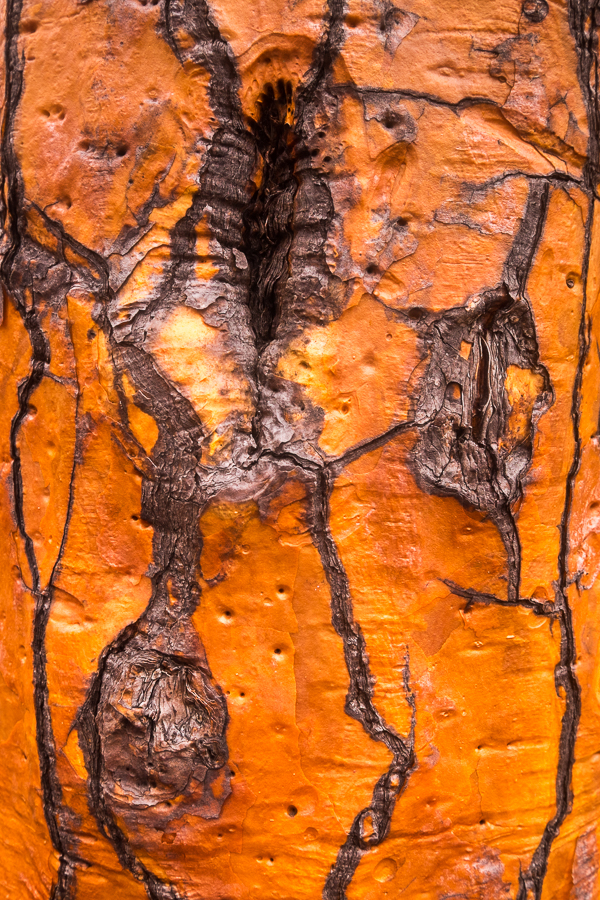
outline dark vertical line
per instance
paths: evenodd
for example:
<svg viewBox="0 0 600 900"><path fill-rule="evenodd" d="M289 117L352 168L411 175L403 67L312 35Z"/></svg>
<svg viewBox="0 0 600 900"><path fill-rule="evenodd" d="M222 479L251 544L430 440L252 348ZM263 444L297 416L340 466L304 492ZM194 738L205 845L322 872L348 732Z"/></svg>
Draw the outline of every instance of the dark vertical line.
<svg viewBox="0 0 600 900"><path fill-rule="evenodd" d="M205 67L210 77L208 90L211 106L222 127L228 122L233 130L237 132L244 131L243 118L240 95L241 83L234 55L230 45L223 37L216 23L211 16L209 4L204 0L165 0L164 9L167 40L182 63L189 58ZM188 49L182 49L178 43L176 33L178 27L186 30L194 39L194 45Z"/></svg>
<svg viewBox="0 0 600 900"><path fill-rule="evenodd" d="M550 192L550 184L547 179L529 178L528 183L528 196L522 220L504 267L503 279L510 296L514 299L526 299L526 288L529 275L542 234L546 218Z"/></svg>
<svg viewBox="0 0 600 900"><path fill-rule="evenodd" d="M19 25L22 8L22 0L6 0L5 43L4 54L5 76L5 103L2 123L1 146L2 169L0 179L3 208L3 224L10 232L10 246L2 262L1 272L4 279L11 270L14 258L20 247L21 239L19 224L22 201L22 187L20 183L18 165L12 139L12 129L22 92L24 60L19 58L18 49Z"/></svg>
<svg viewBox="0 0 600 900"><path fill-rule="evenodd" d="M587 319L587 295L594 207L599 169L600 108L598 102L598 42L596 17L600 8L599 0L568 0L569 23L578 54L578 75L587 112L589 129L588 158L584 171L584 178L589 207L585 230L582 273L583 292L579 333L579 357L572 393L571 415L574 446L573 457L566 482L565 501L561 519L558 564L559 576L555 588L555 607L561 635L560 656L555 675L557 693L561 687L565 693L565 709L562 720L556 781L556 813L548 823L526 873L521 874L517 900L527 900L528 891L532 891L536 900L540 900L552 844L571 809L573 800L572 779L575 757L575 745L581 713L581 688L576 674L577 654L572 611L568 598L570 541L569 531L576 480L581 463L582 443L580 429L583 373L590 346L589 325Z"/></svg>
<svg viewBox="0 0 600 900"><path fill-rule="evenodd" d="M591 197L587 220L582 279L583 283L583 294L579 332L579 358L573 387L571 413L574 447L573 457L566 482L565 500L560 527L560 544L558 561L559 577L555 585L555 598L556 618L559 622L561 637L559 662L555 671L556 692L563 688L565 696L565 709L562 720L556 781L556 813L548 823L526 873L521 875L517 900L526 900L528 891L533 891L535 900L541 900L543 886L552 844L571 809L573 800L572 779L575 756L575 745L581 713L581 688L576 674L577 654L572 611L568 598L569 579L569 530L576 479L581 464L582 444L580 428L583 372L590 345L589 330L587 319L587 287L594 204Z"/></svg>
<svg viewBox="0 0 600 900"><path fill-rule="evenodd" d="M518 601L520 594L520 588L522 559L521 544L518 530L513 511L509 503L505 503L499 510L495 510L490 516L498 530L507 555L507 597L509 601L514 602Z"/></svg>
<svg viewBox="0 0 600 900"><path fill-rule="evenodd" d="M51 892L52 900L67 900L73 896L74 866L67 849L67 841L61 820L63 816L62 792L56 771L56 754L47 684L45 637L52 599L52 585L42 592L33 542L26 529L24 513L22 470L18 441L19 430L28 412L31 396L41 382L50 359L50 347L38 321L33 293L29 307L23 292L13 284L13 270L22 245L21 225L23 190L18 161L13 145L13 128L23 89L24 58L19 56L19 27L23 0L7 0L5 32L5 107L2 125L1 155L2 171L1 177L2 213L10 244L0 268L1 281L11 295L28 334L32 350L30 373L18 385L18 409L11 423L10 444L15 515L31 573L34 605L32 646L34 702L36 717L36 733L44 813L52 844L59 856L58 879Z"/></svg>
<svg viewBox="0 0 600 900"><path fill-rule="evenodd" d="M527 201L521 224L504 267L503 277L506 288L513 300L521 300L528 305L532 320L535 326L535 319L527 294L527 284L536 253L538 249L546 220L550 194L550 185L547 180L529 179ZM508 600L518 601L520 594L522 551L519 533L511 505L507 503L497 516L497 525L507 553L508 579Z"/></svg>
<svg viewBox="0 0 600 900"><path fill-rule="evenodd" d="M315 47L312 62L303 83L299 88L296 103L296 114L298 131L302 133L304 124L303 120L305 109L312 100L318 87L330 71L343 43L343 21L345 10L345 0L327 0L327 11L324 29L321 38Z"/></svg>
<svg viewBox="0 0 600 900"><path fill-rule="evenodd" d="M347 888L363 855L371 848L377 846L387 837L396 801L403 790L416 761L414 750L416 721L416 703L409 681L409 662L407 654L403 679L405 695L412 714L409 737L403 738L386 722L376 708L373 701L374 678L370 670L365 641L361 628L354 617L349 581L329 526L330 508L329 503L333 482L329 472L322 471L317 474L311 494L311 535L319 554L331 591L332 624L336 632L342 639L349 683L345 706L346 714L358 721L373 740L384 744L392 752L393 759L388 769L375 784L370 805L358 813L325 883L322 896L324 900L345 900Z"/></svg>

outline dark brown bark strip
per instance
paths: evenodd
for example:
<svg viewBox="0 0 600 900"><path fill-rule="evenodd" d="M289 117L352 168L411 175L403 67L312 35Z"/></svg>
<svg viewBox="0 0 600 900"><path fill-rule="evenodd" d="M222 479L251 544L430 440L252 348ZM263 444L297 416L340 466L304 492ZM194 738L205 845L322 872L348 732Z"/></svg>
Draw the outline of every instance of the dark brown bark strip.
<svg viewBox="0 0 600 900"><path fill-rule="evenodd" d="M3 286L12 297L29 337L32 352L30 373L18 386L19 408L11 423L10 436L10 449L12 460L12 482L15 518L23 541L32 580L30 588L34 601L32 646L34 702L36 717L36 734L44 812L52 844L59 857L58 878L51 890L51 900L69 900L73 896L76 858L65 822L66 812L56 771L56 753L47 683L45 637L52 601L54 579L63 554L72 510L74 477L77 458L77 441L69 488L67 515L60 546L48 586L42 589L34 546L25 524L23 501L23 486L18 438L20 429L28 412L31 397L44 378L50 359L50 345L40 325L36 305L36 296L27 267L27 254L23 246L23 187L17 155L14 148L13 128L22 93L24 60L19 54L19 30L23 0L7 0L5 34L5 105L2 125L1 156L1 207L2 225L8 243L0 270ZM26 302L24 287L31 288L31 305Z"/></svg>
<svg viewBox="0 0 600 900"><path fill-rule="evenodd" d="M521 547L512 507L522 494L523 479L531 463L533 452L533 425L551 403L552 390L547 370L540 361L534 319L526 293L527 281L543 228L549 196L549 186L545 181L533 180L529 184L529 197L522 221L505 265L503 284L481 294L471 306L452 309L437 317L420 316L415 322L430 350L429 368L424 377L414 416L415 422L423 425L414 453L412 463L417 481L424 490L455 497L462 503L487 513L498 529L507 553L508 599L516 602L520 593ZM536 402L530 438L507 451L500 446L510 413L505 386L508 365L516 365L541 375L544 386ZM459 351L464 341L472 347L468 360L462 358ZM456 400L449 391L452 385L458 386L461 396Z"/></svg>
<svg viewBox="0 0 600 900"><path fill-rule="evenodd" d="M364 854L371 848L379 845L387 837L396 802L416 764L415 748L416 702L409 683L409 661L407 656L404 672L404 688L406 700L412 712L411 728L408 737L401 737L391 725L387 724L374 705L373 698L374 679L371 673L364 636L359 624L354 619L349 581L329 526L329 500L334 483L325 471L318 475L311 498L311 533L319 554L331 590L332 624L343 642L346 665L350 681L345 706L346 713L360 723L365 731L373 740L383 743L394 756L388 770L379 780L373 791L371 804L357 814L346 840L340 850L323 889L323 900L345 900L347 889Z"/></svg>
<svg viewBox="0 0 600 900"><path fill-rule="evenodd" d="M580 428L583 372L590 346L587 300L592 223L599 174L600 128L598 34L600 3L596 0L569 0L569 21L578 53L580 82L587 111L589 132L588 159L584 171L586 190L590 203L587 220L582 274L583 292L579 334L579 359L573 388L571 413L574 444L574 454L567 478L565 500L560 531L561 540L558 563L559 577L555 587L555 607L561 633L560 660L555 672L556 690L563 688L565 695L565 710L562 722L559 746L559 758L556 781L556 813L548 823L527 871L521 875L517 900L527 900L530 891L536 900L541 900L543 886L552 844L572 807L572 778L575 759L575 746L581 711L581 688L576 675L577 654L572 611L568 597L568 591L571 581L569 570L569 530L575 483L581 462L582 444Z"/></svg>

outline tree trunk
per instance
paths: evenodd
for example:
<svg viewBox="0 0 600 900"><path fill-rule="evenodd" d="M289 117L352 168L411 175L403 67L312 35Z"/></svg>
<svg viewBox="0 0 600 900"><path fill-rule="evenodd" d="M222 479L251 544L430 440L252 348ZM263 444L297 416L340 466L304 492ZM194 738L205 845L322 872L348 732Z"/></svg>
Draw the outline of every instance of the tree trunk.
<svg viewBox="0 0 600 900"><path fill-rule="evenodd" d="M11 900L360 900L443 900L598 900L600 896L600 448L599 444L600 276L598 49L599 0L410 0L403 8L382 0L6 0L2 183L4 320L0 328L2 612L0 702L2 739L0 893Z"/></svg>

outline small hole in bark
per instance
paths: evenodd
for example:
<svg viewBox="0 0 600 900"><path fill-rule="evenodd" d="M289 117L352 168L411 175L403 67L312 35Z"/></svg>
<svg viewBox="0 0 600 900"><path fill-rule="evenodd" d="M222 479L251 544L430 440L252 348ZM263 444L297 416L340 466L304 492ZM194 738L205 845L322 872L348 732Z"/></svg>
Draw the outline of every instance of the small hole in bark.
<svg viewBox="0 0 600 900"><path fill-rule="evenodd" d="M391 110L387 110L385 114L383 120L383 124L385 128L390 129L394 128L398 124L400 120L399 116Z"/></svg>
<svg viewBox="0 0 600 900"><path fill-rule="evenodd" d="M409 310L408 315L409 318L416 321L421 319L423 315L423 310L419 308L413 308Z"/></svg>
<svg viewBox="0 0 600 900"><path fill-rule="evenodd" d="M78 145L78 149L79 149L85 152L89 150L90 148L90 142L86 140L81 140Z"/></svg>
<svg viewBox="0 0 600 900"><path fill-rule="evenodd" d="M89 340L91 340L96 337L96 331L93 329L89 329L87 333L87 336Z"/></svg>
<svg viewBox="0 0 600 900"><path fill-rule="evenodd" d="M241 691L240 693L240 697L245 697L245 692Z"/></svg>
<svg viewBox="0 0 600 900"><path fill-rule="evenodd" d="M121 144L117 147L116 151L116 155L119 157L123 157L127 154L128 148L129 147L125 144Z"/></svg>
<svg viewBox="0 0 600 900"><path fill-rule="evenodd" d="M396 220L395 224L399 227L407 227L408 223L407 219L402 217L398 217Z"/></svg>
<svg viewBox="0 0 600 900"><path fill-rule="evenodd" d="M230 617L232 614L230 610L226 610L225 609L224 614L226 617Z"/></svg>
<svg viewBox="0 0 600 900"><path fill-rule="evenodd" d="M332 161L332 157L328 155L323 157L323 161L324 163L328 163Z"/></svg>
<svg viewBox="0 0 600 900"><path fill-rule="evenodd" d="M39 21L32 19L21 22L20 27L21 32L27 34L32 34L36 32L39 26Z"/></svg>
<svg viewBox="0 0 600 900"><path fill-rule="evenodd" d="M485 819L481 819L479 823L480 825L484 825L485 823Z"/></svg>
<svg viewBox="0 0 600 900"><path fill-rule="evenodd" d="M137 521L139 520L139 516L137 515L132 515L131 518L133 521Z"/></svg>
<svg viewBox="0 0 600 900"><path fill-rule="evenodd" d="M282 654L281 653L281 649L279 648L275 648L274 653L278 655Z"/></svg>
<svg viewBox="0 0 600 900"><path fill-rule="evenodd" d="M311 151L311 155L313 158L319 155L319 149L316 149L316 148Z"/></svg>
<svg viewBox="0 0 600 900"><path fill-rule="evenodd" d="M346 21L349 28L355 28L359 26L360 22L360 18L357 16L348 16Z"/></svg>
<svg viewBox="0 0 600 900"><path fill-rule="evenodd" d="M287 812L289 817L294 817L296 816L298 812L297 808L293 805L289 805Z"/></svg>
<svg viewBox="0 0 600 900"><path fill-rule="evenodd" d="M574 279L572 278L568 278L566 281L567 287L571 289L572 288L574 287L575 283Z"/></svg>
<svg viewBox="0 0 600 900"><path fill-rule="evenodd" d="M319 131L316 136L322 139L326 137L326 133L323 131Z"/></svg>
<svg viewBox="0 0 600 900"><path fill-rule="evenodd" d="M367 266L366 270L367 274L373 274L377 273L378 269L377 265L373 264L371 264Z"/></svg>

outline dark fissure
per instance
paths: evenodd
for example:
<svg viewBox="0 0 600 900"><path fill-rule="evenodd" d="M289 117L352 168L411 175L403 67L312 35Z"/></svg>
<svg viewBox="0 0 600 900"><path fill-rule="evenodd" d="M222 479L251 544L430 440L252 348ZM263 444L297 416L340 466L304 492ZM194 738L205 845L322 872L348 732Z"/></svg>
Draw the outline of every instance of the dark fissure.
<svg viewBox="0 0 600 900"><path fill-rule="evenodd" d="M297 188L297 182L294 176L294 154L297 142L290 121L293 115L292 84L279 81L275 88L269 84L258 102L260 113L250 124L261 163L257 187L244 213L243 247L250 269L248 296L252 324L259 352L274 338L280 314L281 301L279 295L281 283L287 273L288 257L292 241L293 203Z"/></svg>
<svg viewBox="0 0 600 900"><path fill-rule="evenodd" d="M388 770L375 784L370 805L357 814L347 837L328 876L323 892L323 900L342 900L364 853L377 846L387 837L396 803L416 762L415 751L416 701L410 686L410 674L408 654L404 665L403 682L406 701L412 712L409 736L402 738L382 717L373 703L374 679L370 669L366 643L360 626L354 619L349 581L329 526L329 500L333 483L327 472L319 473L313 492L310 517L313 540L318 550L331 592L333 626L343 642L345 659L350 681L345 707L346 713L360 723L367 734L374 740L383 743L392 754L393 758Z"/></svg>
<svg viewBox="0 0 600 900"><path fill-rule="evenodd" d="M56 754L47 682L45 637L52 601L54 575L64 547L72 498L71 494L65 527L57 561L47 586L43 589L33 541L27 530L24 509L24 489L18 440L20 430L30 410L30 400L44 377L46 368L50 361L50 347L39 321L36 305L35 276L44 273L44 266L35 266L35 249L23 240L21 230L23 191L13 137L13 127L22 94L24 61L19 57L18 46L19 26L22 8L21 0L9 0L6 5L5 44L5 100L2 127L1 161L2 165L0 211L4 231L9 235L10 243L3 259L0 273L4 285L10 286L12 297L28 335L31 346L30 372L18 385L18 409L11 423L10 436L10 450L12 461L12 483L16 523L23 541L31 582L29 586L34 602L32 638L33 673L33 694L36 717L36 734L44 812L50 838L59 855L58 881L52 892L52 900L67 900L73 887L75 858L68 840L61 787L56 773ZM26 299L27 288L30 292L31 300L29 306ZM23 582L27 586L27 576L23 573ZM21 272L17 281L12 274Z"/></svg>

